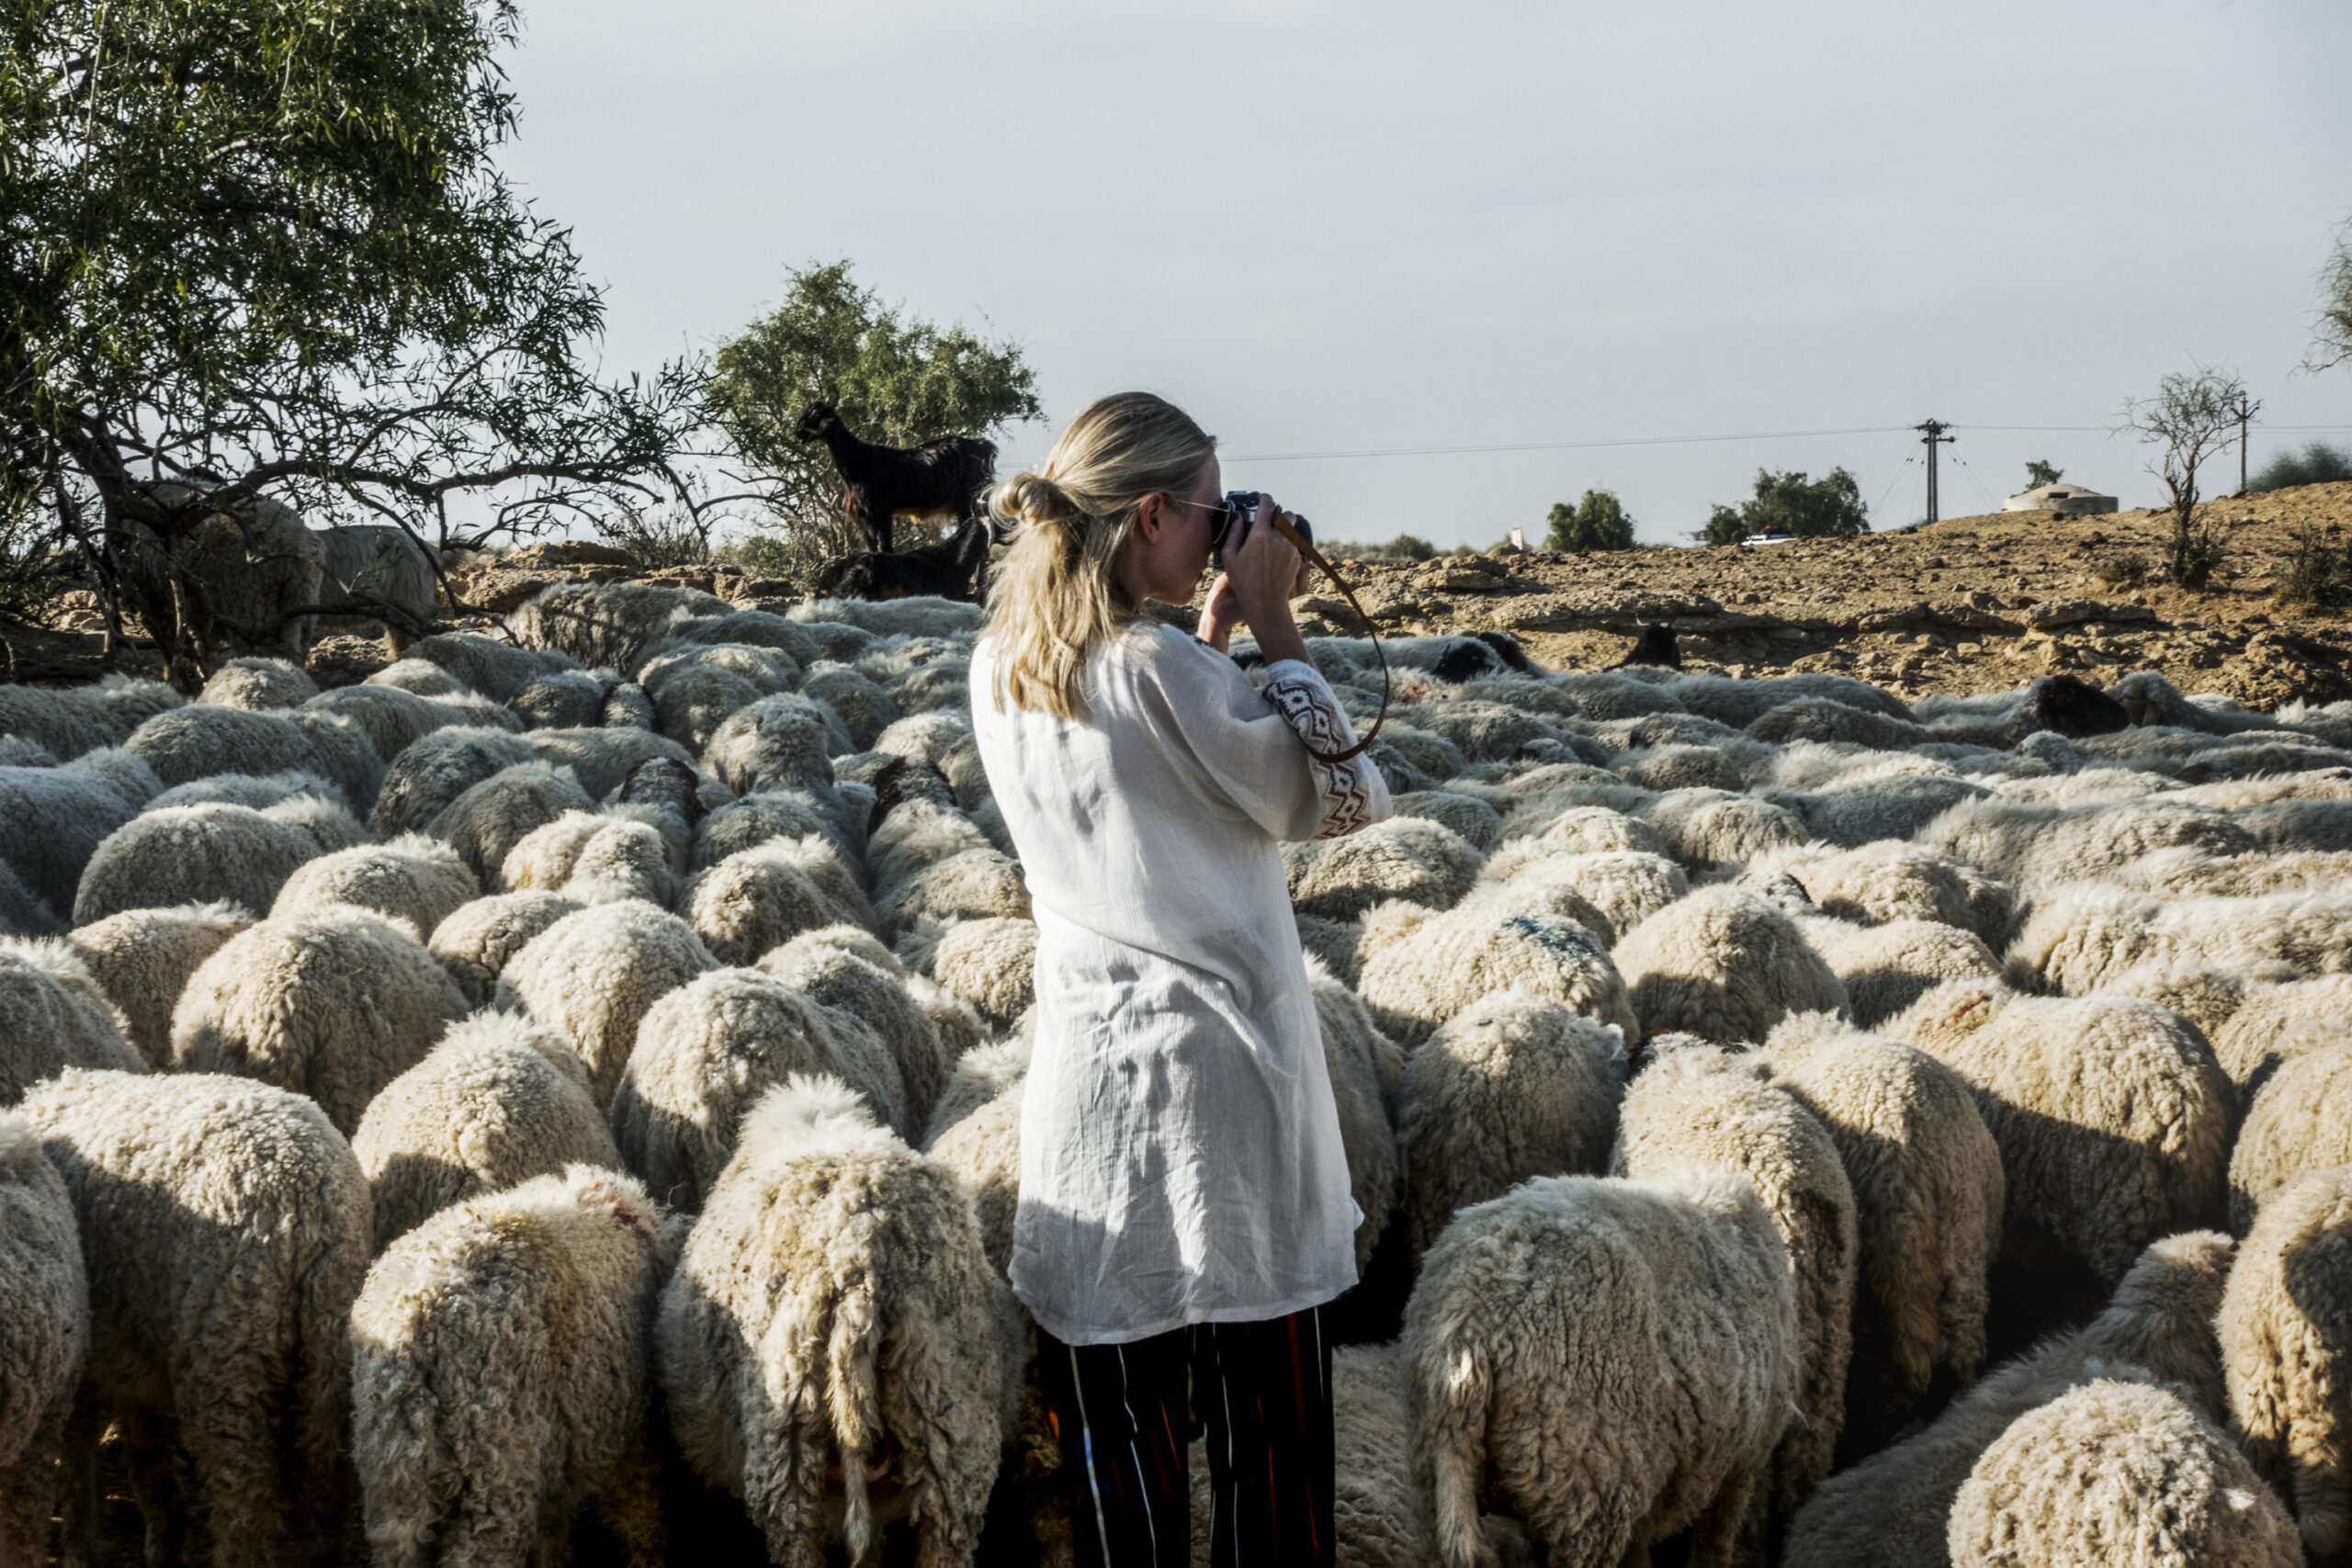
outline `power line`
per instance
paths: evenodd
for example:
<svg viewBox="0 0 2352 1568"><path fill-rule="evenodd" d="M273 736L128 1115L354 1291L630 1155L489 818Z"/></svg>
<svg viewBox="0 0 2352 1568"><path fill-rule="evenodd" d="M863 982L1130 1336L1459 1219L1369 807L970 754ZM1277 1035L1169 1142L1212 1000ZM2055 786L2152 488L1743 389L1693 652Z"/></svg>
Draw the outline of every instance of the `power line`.
<svg viewBox="0 0 2352 1568"><path fill-rule="evenodd" d="M1810 438L1910 432L1917 426L1877 426L1690 435L1611 438L1520 443L1225 454L1229 461L1266 462L1493 454ZM1945 423L1944 429L1999 432L2115 434L2115 426L2100 425L1967 424ZM2275 425L2264 426L2267 432L2283 434L2352 434L2352 424Z"/></svg>

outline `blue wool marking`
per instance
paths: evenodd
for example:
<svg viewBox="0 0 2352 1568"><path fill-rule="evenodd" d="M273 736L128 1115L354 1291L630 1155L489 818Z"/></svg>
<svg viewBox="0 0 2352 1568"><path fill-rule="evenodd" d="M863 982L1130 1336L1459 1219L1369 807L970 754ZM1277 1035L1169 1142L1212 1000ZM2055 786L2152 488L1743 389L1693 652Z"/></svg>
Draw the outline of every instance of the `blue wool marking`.
<svg viewBox="0 0 2352 1568"><path fill-rule="evenodd" d="M1503 923L1506 929L1515 931L1530 938L1555 955L1563 958L1597 956L1600 951L1596 940L1577 927L1544 921L1524 914L1508 918Z"/></svg>

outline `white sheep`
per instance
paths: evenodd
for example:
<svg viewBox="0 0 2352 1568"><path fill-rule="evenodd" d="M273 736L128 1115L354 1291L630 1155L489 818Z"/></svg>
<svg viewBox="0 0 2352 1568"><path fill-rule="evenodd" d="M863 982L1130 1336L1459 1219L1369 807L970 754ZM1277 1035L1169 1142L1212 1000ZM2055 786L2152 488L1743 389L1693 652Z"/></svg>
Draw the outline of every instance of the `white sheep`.
<svg viewBox="0 0 2352 1568"><path fill-rule="evenodd" d="M506 891L501 875L506 857L532 832L571 812L592 810L594 801L571 771L534 760L508 767L469 787L434 818L425 830L433 837L452 845L486 891Z"/></svg>
<svg viewBox="0 0 2352 1568"><path fill-rule="evenodd" d="M391 685L362 683L325 691L304 705L307 710L334 714L352 722L366 737L388 767L410 744L445 728L469 727L508 729L518 728L511 713L469 693L447 698L431 698Z"/></svg>
<svg viewBox="0 0 2352 1568"><path fill-rule="evenodd" d="M26 934L48 934L73 913L77 887L97 847L141 811L164 787L144 761L117 748L89 751L60 765L0 766L0 863L11 869L37 907L29 915Z"/></svg>
<svg viewBox="0 0 2352 1568"><path fill-rule="evenodd" d="M585 1066L555 1032L521 1015L484 1011L453 1024L431 1052L374 1096L352 1136L352 1147L370 1184L374 1246L379 1252L429 1216L460 1201L562 1170L573 1162L619 1169L620 1159L604 1114L594 1098Z"/></svg>
<svg viewBox="0 0 2352 1568"><path fill-rule="evenodd" d="M311 1096L347 1136L377 1092L423 1058L448 1025L469 1010L464 995L406 924L350 906L329 906L296 916L263 920L222 944L191 976L173 1014L173 1065L179 1071L235 1073Z"/></svg>
<svg viewBox="0 0 2352 1568"><path fill-rule="evenodd" d="M2216 1319L2233 1425L2256 1469L2290 1500L2312 1562L2338 1561L2352 1535L2352 1413L2344 1377L2347 1355L2352 1355L2352 1293L2345 1289L2342 1259L2352 1231L2352 1171L2337 1167L2309 1171L2269 1194L2243 1242Z"/></svg>
<svg viewBox="0 0 2352 1568"><path fill-rule="evenodd" d="M298 708L320 694L320 688L303 668L282 658L245 657L228 660L207 679L195 702L260 711Z"/></svg>
<svg viewBox="0 0 2352 1568"><path fill-rule="evenodd" d="M1854 1022L1868 1029L1907 1009L1930 988L1945 981L1965 979L1998 980L2004 972L2000 961L1973 931L1935 921L1905 919L1865 926L1833 918L1800 918L1797 922L1808 946L1821 956L1844 988Z"/></svg>
<svg viewBox="0 0 2352 1568"><path fill-rule="evenodd" d="M366 841L366 832L348 814L311 795L298 795L263 808L224 803L164 807L138 815L101 842L83 873L72 904L75 927L87 925L127 909L226 900L261 915L272 906L285 883L299 867L320 855Z"/></svg>
<svg viewBox="0 0 2352 1568"><path fill-rule="evenodd" d="M1616 1568L1663 1538L1691 1529L1690 1562L1708 1568L1729 1565L1752 1503L1768 1492L1770 1458L1791 1419L1800 1369L1796 1303L1785 1250L1754 1188L1733 1171L1689 1163L1643 1181L1542 1177L1458 1214L1424 1258L1402 1336L1415 1479L1431 1505L1439 1559L1448 1568L1497 1568L1496 1537L1510 1538L1505 1515L1521 1520L1554 1568Z"/></svg>
<svg viewBox="0 0 2352 1568"><path fill-rule="evenodd" d="M842 924L804 932L763 954L758 967L797 987L836 1017L871 1032L898 1069L898 1112L890 1115L877 1102L876 1112L910 1143L921 1134L953 1069L955 1054L941 1025L941 1001L952 1009L956 1004L940 992L927 998L917 992L930 984L909 973L899 959L869 932L854 925Z"/></svg>
<svg viewBox="0 0 2352 1568"><path fill-rule="evenodd" d="M469 1005L479 1008L492 1000L499 975L511 957L548 927L585 906L572 899L536 889L475 898L450 914L431 932L426 945L459 986Z"/></svg>
<svg viewBox="0 0 2352 1568"><path fill-rule="evenodd" d="M519 648L482 635L467 633L440 633L420 639L405 650L405 657L438 666L468 688L496 703L507 703L533 680L546 672L579 667L572 658L547 648ZM608 660L594 660L580 661L592 664L613 662Z"/></svg>
<svg viewBox="0 0 2352 1568"><path fill-rule="evenodd" d="M935 1107L922 1146L924 1152L954 1171L972 1197L988 1265L1001 1277L1007 1277L1019 1190L1019 1130L1032 1043L1027 1035L1020 1035L999 1043L980 1046L960 1057Z"/></svg>
<svg viewBox="0 0 2352 1568"><path fill-rule="evenodd" d="M1669 856L1695 874L1713 868L1742 864L1770 852L1804 846L1815 837L1799 817L1785 808L1749 795L1728 794L1717 789L1679 789L1662 795L1643 809L1641 816L1657 830Z"/></svg>
<svg viewBox="0 0 2352 1568"><path fill-rule="evenodd" d="M650 1441L652 1315L683 1229L628 1176L581 1163L443 1210L395 1242L371 1269L351 1313L353 1451L372 1558L379 1566L565 1562L573 1516L589 1506L609 1529L629 1568L652 1568L667 1560Z"/></svg>
<svg viewBox="0 0 2352 1568"><path fill-rule="evenodd" d="M1476 899L1441 915L1401 902L1376 907L1365 915L1358 948L1360 991L1384 1032L1409 1050L1481 996L1498 990L1518 989L1564 1002L1588 1018L1616 1026L1630 1039L1638 1031L1621 976L1603 942L1586 927L1555 917L1511 912Z"/></svg>
<svg viewBox="0 0 2352 1568"><path fill-rule="evenodd" d="M2308 1174L2352 1162L2352 1035L2308 1050L2283 1063L2251 1100L2233 1147L2229 1168L2229 1224L2232 1231L2244 1236L2271 1197Z"/></svg>
<svg viewBox="0 0 2352 1568"><path fill-rule="evenodd" d="M912 1151L875 1120L862 1100L837 1081L797 1077L769 1092L747 1118L739 1149L712 1190L662 1301L656 1334L660 1375L681 1450L700 1475L741 1498L777 1564L821 1568L829 1536L842 1537L853 1560L863 1560L892 1517L908 1519L922 1562L968 1562L979 1532L1016 1390L1010 1294L988 1268L970 1200L947 1168Z"/></svg>
<svg viewBox="0 0 2352 1568"><path fill-rule="evenodd" d="M150 1069L163 1069L171 1064L171 1016L190 976L223 943L250 927L255 917L235 905L217 903L126 911L74 931L67 939L125 1021L124 1037Z"/></svg>
<svg viewBox="0 0 2352 1568"><path fill-rule="evenodd" d="M2025 921L2007 956L2013 970L2042 986L2077 995L2100 988L2109 977L2151 962L2193 959L2217 966L2241 968L2281 963L2303 976L2352 971L2352 892L2286 893L2243 898L2162 899L2099 886L2061 891L2038 905Z"/></svg>
<svg viewBox="0 0 2352 1568"><path fill-rule="evenodd" d="M187 699L167 682L112 673L92 683L62 688L49 688L11 682L0 686L0 733L24 737L60 762L69 761L93 750L118 747L148 718L183 705Z"/></svg>
<svg viewBox="0 0 2352 1568"><path fill-rule="evenodd" d="M96 1448L110 1421L125 1438L131 1474L185 1473L182 1505L209 1541L214 1568L288 1562L296 1543L332 1538L342 1523L349 1390L346 1322L368 1259L368 1189L346 1142L311 1100L243 1078L202 1073L151 1076L70 1069L28 1094L22 1109L71 1192L88 1279L91 1330L86 1382L67 1434L64 1486L66 1560L92 1562ZM182 1515L149 1513L150 1538L175 1555Z"/></svg>
<svg viewBox="0 0 2352 1568"><path fill-rule="evenodd" d="M129 1026L74 948L56 939L0 939L0 1107L17 1102L31 1087L67 1066L137 1072L145 1066L125 1038Z"/></svg>
<svg viewBox="0 0 2352 1568"><path fill-rule="evenodd" d="M2103 1312L2086 1327L2053 1336L1964 1391L1927 1427L1823 1483L1791 1523L1783 1562L1811 1568L1940 1568L1948 1562L1947 1531L1953 1501L1981 1456L2020 1416L2097 1378L2153 1374L2189 1393L2201 1415L2217 1419L2223 1412L2219 1348L2212 1329L2233 1253L2227 1236L2193 1231L2155 1242L2135 1263Z"/></svg>
<svg viewBox="0 0 2352 1568"><path fill-rule="evenodd" d="M821 795L831 789L835 779L829 757L855 749L853 744L833 745L840 721L831 712L808 698L793 694L781 694L761 699L731 713L713 734L704 751L705 762L738 796L786 786L798 786Z"/></svg>
<svg viewBox="0 0 2352 1568"><path fill-rule="evenodd" d="M1758 1057L1695 1044L1666 1052L1637 1075L1627 1088L1609 1168L1612 1176L1658 1176L1683 1161L1702 1161L1735 1169L1753 1184L1782 1241L1794 1289L1800 1352L1795 1419L1775 1450L1768 1486L1757 1501L1768 1540L1828 1470L1843 1420L1844 1392L1851 1348L1857 1264L1857 1202L1836 1143L1797 1096L1771 1080L1768 1063Z"/></svg>
<svg viewBox="0 0 2352 1568"><path fill-rule="evenodd" d="M363 845L321 856L300 866L282 886L270 909L271 919L285 919L340 905L365 908L404 920L420 932L430 932L458 908L480 896L480 885L456 852L444 843L421 834L409 834L379 845Z"/></svg>
<svg viewBox="0 0 2352 1568"><path fill-rule="evenodd" d="M0 1345L0 1561L26 1565L46 1561L57 1464L90 1341L90 1306L87 1279L72 1198L30 1124L20 1113L0 1111L0 1297L8 1303L8 1332Z"/></svg>
<svg viewBox="0 0 2352 1568"><path fill-rule="evenodd" d="M1640 1034L1686 1031L1711 1041L1759 1043L1782 1018L1797 1012L1846 1010L1849 999L1844 986L1790 916L1750 892L1722 886L1702 888L1657 913L1620 939L1612 955L1624 981Z"/></svg>
<svg viewBox="0 0 2352 1568"><path fill-rule="evenodd" d="M1470 888L1482 859L1476 848L1447 826L1426 818L1396 817L1341 837L1285 845L1282 850L1293 907L1300 912L1333 919L1353 919L1376 903L1397 899L1442 909L1453 906Z"/></svg>
<svg viewBox="0 0 2352 1568"><path fill-rule="evenodd" d="M1872 1451L1904 1426L1939 1381L1957 1388L1975 1380L1984 1352L1987 1271L2000 1240L2006 1190L2000 1155L1963 1078L1918 1049L1863 1033L1824 1013L1789 1018L1770 1032L1765 1049L1774 1080L1790 1090L1826 1130L1843 1162L1855 1200L1857 1243L1853 1357L1848 1378L1845 1446Z"/></svg>
<svg viewBox="0 0 2352 1568"><path fill-rule="evenodd" d="M2352 1033L2352 975L2330 975L2306 980L2247 986L2243 1001L2209 1036L2221 1064L2240 1090L2242 1103L2248 1104L2283 1061L2314 1046Z"/></svg>
<svg viewBox="0 0 2352 1568"><path fill-rule="evenodd" d="M2128 998L2048 998L2017 995L1996 983L1956 981L1939 987L1884 1026L1887 1033L1919 1046L1967 1079L2004 1159L2010 1233L2029 1225L2075 1254L2103 1280L2120 1280L2142 1248L2159 1236L2219 1223L2223 1213L2228 1149L2236 1114L2235 1095L2205 1041L2188 1022L2153 1003Z"/></svg>
<svg viewBox="0 0 2352 1568"><path fill-rule="evenodd" d="M1035 967L1038 933L1035 921L1012 917L980 917L957 920L937 931L917 931L899 949L910 967L926 973L947 991L969 1003L991 1027L1009 1028L1035 1001Z"/></svg>
<svg viewBox="0 0 2352 1568"><path fill-rule="evenodd" d="M1888 840L1841 851L1818 846L1766 855L1756 863L1760 867L1793 874L1823 914L1871 926L1904 919L1930 920L1973 932L1996 952L2007 942L2015 897L2010 888L1965 863L1945 858L1910 843Z"/></svg>
<svg viewBox="0 0 2352 1568"><path fill-rule="evenodd" d="M2257 848L2255 839L2222 812L2188 802L2154 797L2078 805L2042 804L2007 794L1960 803L1918 829L1914 842L1939 855L1966 862L2026 896L2067 883L2087 881L2156 850L2187 846L2222 856L2243 854Z"/></svg>
<svg viewBox="0 0 2352 1568"><path fill-rule="evenodd" d="M1431 1246L1457 1211L1499 1195L1532 1175L1598 1174L1606 1165L1624 1090L1625 1048L1620 1030L1585 1019L1560 1001L1500 991L1476 999L1406 1058L1398 1097L1409 1241L1416 1257Z"/></svg>
<svg viewBox="0 0 2352 1568"><path fill-rule="evenodd" d="M583 908L555 921L514 953L498 976L492 1001L503 1009L521 1008L560 1031L589 1066L599 1104L607 1107L636 1043L639 1023L658 998L719 964L687 923L647 902L625 899Z"/></svg>
<svg viewBox="0 0 2352 1568"><path fill-rule="evenodd" d="M2020 1568L2057 1562L2145 1563L2154 1568L2300 1568L2305 1559L2291 1519L2225 1434L2170 1390L2138 1378L2111 1376L2088 1382L2020 1417L1984 1452L1955 1497L1946 1537L1954 1568Z"/></svg>
<svg viewBox="0 0 2352 1568"><path fill-rule="evenodd" d="M348 719L331 712L300 709L279 713L194 704L158 714L141 724L124 743L124 749L147 761L164 785L177 784L217 773L266 773L293 768L314 773L334 782L352 806L365 810L374 803L386 768L365 732Z"/></svg>
<svg viewBox="0 0 2352 1568"><path fill-rule="evenodd" d="M813 832L797 840L776 838L739 852L697 874L684 893L685 912L695 928L724 963L749 964L801 932L846 922L870 928L874 918L863 893L828 840Z"/></svg>
<svg viewBox="0 0 2352 1568"><path fill-rule="evenodd" d="M610 1124L622 1157L665 1203L683 1211L698 1211L737 1147L744 1117L764 1093L796 1075L827 1075L855 1089L885 1126L905 1122L905 1090L898 1065L873 1032L854 1027L789 982L753 968L716 969L665 995L648 1010L634 1050L613 1094Z"/></svg>
<svg viewBox="0 0 2352 1568"><path fill-rule="evenodd" d="M390 762L368 820L380 836L429 829L435 819L470 788L504 769L537 760L529 740L505 729L472 725L440 728L404 747Z"/></svg>
<svg viewBox="0 0 2352 1568"><path fill-rule="evenodd" d="M1514 840L1488 861L1468 897L1522 909L1545 909L1586 925L1612 947L1617 938L1690 893L1690 882L1681 868L1661 855L1634 851L1574 853L1547 852L1528 847L1530 840ZM1574 905L1558 901L1558 891L1570 893L1591 912L1593 923L1576 915Z"/></svg>

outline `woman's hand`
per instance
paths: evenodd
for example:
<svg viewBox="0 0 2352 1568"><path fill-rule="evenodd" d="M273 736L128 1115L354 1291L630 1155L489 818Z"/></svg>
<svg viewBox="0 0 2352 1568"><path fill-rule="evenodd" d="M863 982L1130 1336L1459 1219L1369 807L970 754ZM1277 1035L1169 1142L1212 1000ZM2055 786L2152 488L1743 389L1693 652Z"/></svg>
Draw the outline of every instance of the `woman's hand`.
<svg viewBox="0 0 2352 1568"><path fill-rule="evenodd" d="M1248 622L1267 661L1307 658L1306 647L1294 622L1289 604L1305 563L1295 547L1272 527L1270 521L1276 510L1271 500L1262 496L1240 542L1225 551L1225 573L1212 591L1212 605L1219 592L1229 591L1240 618ZM1229 633L1229 622L1211 629Z"/></svg>
<svg viewBox="0 0 2352 1568"><path fill-rule="evenodd" d="M1200 637L1220 652L1226 653L1234 625L1242 618L1238 599L1228 576L1221 571L1213 581L1204 605L1199 627Z"/></svg>

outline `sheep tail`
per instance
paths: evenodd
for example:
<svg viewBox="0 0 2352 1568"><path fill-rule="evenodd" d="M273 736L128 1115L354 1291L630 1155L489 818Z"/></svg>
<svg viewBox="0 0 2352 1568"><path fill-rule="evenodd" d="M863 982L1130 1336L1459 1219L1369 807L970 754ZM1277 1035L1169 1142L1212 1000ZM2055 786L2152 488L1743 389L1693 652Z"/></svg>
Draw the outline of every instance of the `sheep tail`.
<svg viewBox="0 0 2352 1568"><path fill-rule="evenodd" d="M871 1456L882 1450L886 1429L880 1406L878 1361L881 1348L881 1324L870 1280L865 1280L838 1302L831 1324L826 1359L831 1374L824 1393L841 1464L845 1496L844 1540L852 1563L864 1562L875 1535L867 1477Z"/></svg>
<svg viewBox="0 0 2352 1568"><path fill-rule="evenodd" d="M1442 1350L1442 1363L1416 1369L1411 1395L1417 1419L1413 1424L1416 1461L1432 1506L1440 1557L1448 1568L1498 1568L1497 1554L1487 1538L1480 1520L1479 1494L1486 1468L1486 1421L1491 1392L1487 1371L1472 1351L1457 1348Z"/></svg>

